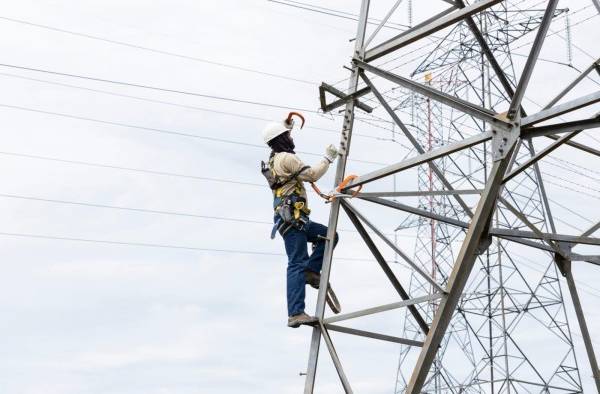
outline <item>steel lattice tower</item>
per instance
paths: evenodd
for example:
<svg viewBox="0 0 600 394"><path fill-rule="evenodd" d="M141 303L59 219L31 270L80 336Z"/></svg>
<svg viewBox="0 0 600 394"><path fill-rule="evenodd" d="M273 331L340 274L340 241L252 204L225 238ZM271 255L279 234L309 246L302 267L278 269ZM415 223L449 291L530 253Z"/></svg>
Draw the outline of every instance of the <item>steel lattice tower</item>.
<svg viewBox="0 0 600 394"><path fill-rule="evenodd" d="M472 277L438 354L425 389L429 392L456 392L460 388L464 392L510 392L510 385L516 392L540 385L549 384L560 377L565 381L555 384L570 392L581 392L581 385L557 274L551 259L546 259L546 272L531 280L539 282L532 287L518 267L519 258L510 254L510 247L507 242L495 242L478 259L477 275ZM487 62L473 38L469 38L468 26L464 22L457 25L428 57L418 66L413 75L420 76L424 74L428 84L435 84L438 89L458 96L465 95L478 98L482 106L495 107L502 104L503 97L497 80L490 74ZM492 37L495 57L502 63L504 72L514 85L513 68L509 44L539 27L543 12L528 10L518 11L513 3L513 10L509 13L506 6L501 10L484 12L474 19L487 37ZM432 219L419 218L414 260L435 277L442 276L445 283L454 263L451 242L458 236L456 229ZM454 129L465 125L464 120L451 118L462 115L444 109L427 98L420 95L418 100L405 101L418 108L411 108L412 119L419 141L428 151L461 138ZM539 308L542 312L536 318L541 322L543 332L537 334L550 340L558 336L565 345L552 373L544 375L528 362L527 355L508 333L518 329L517 319L526 321L525 314L537 314ZM539 181L534 170L527 170L524 182L505 189L504 196L515 202L518 209L544 231L548 230L547 218L540 193ZM481 172L485 176L486 167L485 150L472 149L464 161L469 164L463 174L451 174L453 167L439 163L446 176L458 176ZM457 216L452 212L453 202L446 196L429 195L420 198L419 207L444 216ZM429 165L418 168L419 191L440 191L445 188L435 177ZM402 346L395 393L404 392L408 379L405 362L411 347ZM452 347L451 341L463 350L464 359L459 368L444 364L445 350ZM409 291L411 295L427 294L431 292L430 285L418 275L411 274ZM411 319L406 318L402 337L418 339L420 332ZM509 222L502 211L495 218L496 226L520 227L517 217ZM536 153L523 148L514 165L520 165ZM421 309L429 322L433 319L436 303L432 302ZM446 119L452 119L452 126L448 127ZM555 17L564 11L556 10Z"/></svg>
<svg viewBox="0 0 600 394"><path fill-rule="evenodd" d="M488 0L466 3L461 0L444 0L450 7L401 33L377 43L373 39L403 0L398 0L379 25L367 34L370 0L362 1L348 90L344 92L324 83L321 87L321 106L324 113L345 105L340 155L335 178L336 187L344 180L356 110L372 113L376 109L389 116L413 147L415 156L345 181L332 200L327 244L311 344L305 394L314 391L320 344L323 338L345 392L353 392L329 332L333 331L401 344L396 393L462 393L583 392L560 284L561 275L567 283L597 387L600 393L600 374L571 271L572 260L600 264L600 256L572 252L579 245L600 246L600 239L590 236L600 228L600 222L580 235L559 234L556 228L538 162L562 144L599 157L600 151L572 140L580 131L600 126L598 115L573 121L559 121L557 117L600 102L600 90L564 103L563 97L587 75L600 67L598 60L539 111L530 114L523 100L552 21L562 13L557 0L537 2L539 9L527 8L526 2ZM325 297L333 260L332 241L341 209L349 217L401 300L336 316L325 317ZM419 227L413 259L404 252L350 198L402 212L413 219L403 222ZM393 336L337 325L341 322L405 307L403 333ZM425 54L409 76L399 74L396 67L383 67L392 53L401 58L404 47L427 38L437 45ZM416 167L419 190L360 192L359 187ZM412 269L408 288L396 275L372 236L394 252L399 261ZM528 34L534 37L522 69L517 73L509 45ZM541 273L528 269L520 262L519 248L528 248L545 267ZM536 153L533 140L541 138L554 140ZM402 197L418 197L416 207L403 202ZM326 104L326 91L337 97L333 103ZM388 90L379 89L385 83L396 86Z"/></svg>

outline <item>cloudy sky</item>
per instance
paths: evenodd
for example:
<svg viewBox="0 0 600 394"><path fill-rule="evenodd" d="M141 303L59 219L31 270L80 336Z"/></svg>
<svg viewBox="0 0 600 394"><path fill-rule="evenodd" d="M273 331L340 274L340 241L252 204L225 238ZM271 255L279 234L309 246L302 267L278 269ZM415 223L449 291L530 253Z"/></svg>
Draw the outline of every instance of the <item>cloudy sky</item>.
<svg viewBox="0 0 600 394"><path fill-rule="evenodd" d="M0 82L1 146L0 150L2 267L0 309L4 318L0 328L0 391L10 393L146 393L298 393L303 385L310 330L285 328L285 260L281 239L270 241L271 198L257 165L269 153L261 145L260 131L267 119L280 119L290 109L305 110L308 127L297 135L297 147L307 162L317 160L329 143L337 143L340 118L318 115L318 83L344 80L356 22L261 0L189 1L105 1L24 0L4 3L0 15ZM542 167L558 186L548 186L559 203L579 202L576 215L563 210L564 230L574 234L599 220L600 162L568 148L555 155L555 167ZM380 286L383 279L355 232L341 231L342 242L336 253L336 288L348 310L397 300L392 288ZM395 382L398 348L389 344L335 336L356 392L391 393ZM372 170L407 153L402 144L389 143L390 130L360 122L350 167L355 174ZM560 1L560 7L572 9L573 66L584 70L598 55L598 19L590 0ZM540 102L576 76L576 70L545 61L536 69L528 99ZM600 334L598 270L578 262L574 270L592 334ZM11 65L196 93L204 96L152 90L26 70ZM323 354L318 385L322 392L340 392L330 360ZM541 54L547 59L567 63L567 46L557 35ZM580 337L574 337L585 388L593 384ZM319 5L356 14L360 1L327 0ZM313 196L313 219L326 222L328 208ZM408 251L414 250L414 229L400 235L399 244ZM400 220L377 212L386 231L392 231ZM384 326L386 332L399 335L400 317ZM598 90L597 82L586 80L578 94ZM406 8L400 7L393 21L407 24ZM600 140L590 135L579 140L600 149ZM415 23L426 16L427 9L415 8ZM320 182L326 190L332 185L332 173ZM570 304L567 308L575 334L577 329ZM568 159L570 172L556 168ZM309 313L316 297L309 289ZM552 28L565 32L563 19ZM375 16L383 17L385 7L380 4ZM411 177L407 190L415 188L416 180ZM233 98L247 102L226 101L215 97ZM343 219L342 231L352 226Z"/></svg>

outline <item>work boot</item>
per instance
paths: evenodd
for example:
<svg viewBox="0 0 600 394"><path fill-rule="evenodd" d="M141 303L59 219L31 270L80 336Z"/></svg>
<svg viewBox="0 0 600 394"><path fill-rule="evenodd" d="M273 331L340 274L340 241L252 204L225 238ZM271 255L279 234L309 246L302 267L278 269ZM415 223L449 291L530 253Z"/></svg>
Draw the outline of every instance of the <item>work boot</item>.
<svg viewBox="0 0 600 394"><path fill-rule="evenodd" d="M320 288L319 287L320 281L320 274L306 269L305 274L305 279L307 284L316 289Z"/></svg>
<svg viewBox="0 0 600 394"><path fill-rule="evenodd" d="M302 313L292 316L288 318L288 327L294 328L298 328L300 325L304 324L313 323L317 321L318 320L314 317L310 316L303 312Z"/></svg>

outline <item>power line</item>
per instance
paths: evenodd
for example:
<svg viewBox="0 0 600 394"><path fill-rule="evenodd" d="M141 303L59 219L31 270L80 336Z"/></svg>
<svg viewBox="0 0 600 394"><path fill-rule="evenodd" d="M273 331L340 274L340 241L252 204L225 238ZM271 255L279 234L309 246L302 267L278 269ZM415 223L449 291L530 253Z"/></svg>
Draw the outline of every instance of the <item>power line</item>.
<svg viewBox="0 0 600 394"><path fill-rule="evenodd" d="M314 5L312 4L304 3L296 1L290 1L268 0L269 2L276 3L287 6L300 9L335 17L359 22L358 15L346 12ZM408 26L399 23L387 22L383 27L403 32ZM369 19L366 24L377 25L383 21L375 19ZM396 25L397 27L390 25Z"/></svg>
<svg viewBox="0 0 600 394"><path fill-rule="evenodd" d="M57 240L79 242L105 244L113 245L130 246L174 249L195 251L240 254L273 256L280 257L286 256L285 254L273 252L248 250L217 248L209 248L152 243L122 241L106 240L72 237L25 233L5 232L0 232L0 236L27 238L51 240ZM350 261L374 261L370 259L350 257L340 257L335 260Z"/></svg>
<svg viewBox="0 0 600 394"><path fill-rule="evenodd" d="M300 107L288 106L234 98L206 94L188 91L166 88L128 82L100 78L75 74L47 70L9 64L0 63L0 66L16 69L24 70L69 77L73 78L84 79L99 82L115 84L125 86L152 90L179 94L225 101L282 109L294 109L311 113L319 113L318 111Z"/></svg>
<svg viewBox="0 0 600 394"><path fill-rule="evenodd" d="M79 202L68 200L62 200L12 194L0 193L0 197L63 204L84 206L129 211L176 216L191 217L227 221L241 222L272 225L272 222L262 221L251 219L203 215L190 213L147 209L141 208L116 206L105 204L85 202ZM114 169L137 172L155 175L161 175L193 179L198 180L258 187L262 189L266 189L266 184L248 182L219 178L206 177L143 169L117 166L91 162L68 160L42 156L0 151L0 155L12 156L31 159L35 159L58 162L73 165L80 165L103 168ZM400 237L413 238L416 236L404 234L399 234ZM356 232L355 230L343 229L339 231L348 232Z"/></svg>
<svg viewBox="0 0 600 394"><path fill-rule="evenodd" d="M192 213L160 210L132 207L127 207L96 203L72 201L71 200L53 199L15 194L0 193L0 197L32 201L51 203L55 204L70 205L98 208L127 211L150 214L155 214L171 216L187 217L211 220L244 223L267 225L272 226L274 222L268 221L263 221L252 219L233 217L227 217L211 215L204 215ZM343 229L338 230L342 232L357 233L357 230ZM404 237L413 238L415 236L408 235L399 235Z"/></svg>
<svg viewBox="0 0 600 394"><path fill-rule="evenodd" d="M218 178L209 177L171 172L121 166L85 161L72 160L46 156L11 152L0 151L0 155L56 162L72 165L78 165L101 168L126 171L146 174L151 175L167 176L172 177L206 181L226 183L260 187L264 188L265 184L256 183Z"/></svg>
<svg viewBox="0 0 600 394"><path fill-rule="evenodd" d="M96 123L142 130L149 132L160 133L205 140L230 144L253 147L266 150L267 146L260 144L254 144L238 141L208 136L204 136L185 132L163 129L154 128L100 119L91 118L80 116L43 110L0 103L0 107L2 107L19 110L72 119L87 121ZM386 165L386 163L353 159L348 160L360 163L378 165ZM298 151L298 153L320 157L322 154Z"/></svg>
<svg viewBox="0 0 600 394"><path fill-rule="evenodd" d="M204 215L191 213L161 210L150 209L131 207L117 206L105 204L54 199L45 198L30 196L26 196L15 194L0 193L0 197L15 199L34 201L68 205L74 205L88 207L101 208L125 211L173 216L187 217L223 221L243 223L262 224L273 225L273 222L256 220L243 218L228 217L209 215Z"/></svg>
<svg viewBox="0 0 600 394"><path fill-rule="evenodd" d="M90 88L82 86L68 84L47 80L6 73L0 73L3 76L54 85L69 88L87 91L114 96L154 103L189 109L236 117L264 121L273 121L272 119L234 112L217 110L208 108L176 103L169 101L159 100L119 93L98 89ZM357 136L382 141L387 141L390 139L359 133L353 133L353 136ZM339 131L313 126L305 126L306 129L310 129L332 133L339 134Z"/></svg>
<svg viewBox="0 0 600 394"><path fill-rule="evenodd" d="M217 66L266 76L298 82L305 84L319 85L315 82L274 73L266 72L246 67L219 62L203 58L157 49L121 41L106 38L89 34L72 31L47 25L40 24L18 19L0 16L0 19L12 22L35 27L72 35L122 46L146 51L163 55L171 56Z"/></svg>
<svg viewBox="0 0 600 394"><path fill-rule="evenodd" d="M1 197L65 204L114 209L166 215L193 217L207 219L272 225L271 222L262 221L239 218L232 218L202 215L187 213L136 208L114 206L102 204L50 199L35 197L0 193ZM277 253L224 249L204 248L158 244L99 240L41 235L0 232L0 235L61 240L78 241L124 245L166 248L182 249L202 251L209 251L248 254L255 254L285 256L281 253ZM513 252L514 255L535 264L534 261L523 256ZM576 282L592 289L593 287L581 281ZM363 259L343 258L339 260L355 260L364 261ZM400 236L414 238L413 236L402 234L397 234ZM351 232L357 232L352 230L339 229L340 231ZM600 297L588 291L582 290L593 296Z"/></svg>
<svg viewBox="0 0 600 394"><path fill-rule="evenodd" d="M12 194L0 193L0 197L19 199L44 202L92 207L147 213L174 216L180 216L216 220L238 222L273 225L271 222L240 218L203 215L189 213L146 209L131 207L114 206L105 204L52 199ZM219 251L237 253L245 253L245 251L238 251L218 249L195 248L166 245L147 244L124 242L109 241L87 240L91 242L112 243L140 246L150 246L197 250ZM43 238L73 240L82 240L70 238L29 235L20 234L23 236L31 236L37 238ZM417 235L397 234L397 236L411 238L415 238ZM534 261L516 253L513 254L523 259L533 263ZM350 232L354 233L357 231L346 229L339 229L343 232ZM581 281L576 282L580 284L591 288L591 286ZM15 235L13 234L1 233L0 235ZM586 291L589 295L598 296ZM260 255L264 252L256 252ZM261 187L264 185L254 184ZM255 252L248 252L249 255ZM276 254L282 256L284 254Z"/></svg>

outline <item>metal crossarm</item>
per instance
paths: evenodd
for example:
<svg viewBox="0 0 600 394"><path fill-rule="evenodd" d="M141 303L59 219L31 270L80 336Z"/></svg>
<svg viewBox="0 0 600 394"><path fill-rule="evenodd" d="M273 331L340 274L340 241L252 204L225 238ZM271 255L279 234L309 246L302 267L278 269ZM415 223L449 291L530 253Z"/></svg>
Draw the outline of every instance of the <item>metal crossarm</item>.
<svg viewBox="0 0 600 394"><path fill-rule="evenodd" d="M325 113L330 112L335 109L342 106L352 100L356 100L356 106L369 114L374 110L369 106L360 102L357 99L369 93L371 89L367 88L363 88L351 94L347 94L326 83L322 83L319 88L319 93L321 106L321 110ZM339 98L339 99L329 104L326 103L326 97L325 92L328 92Z"/></svg>

